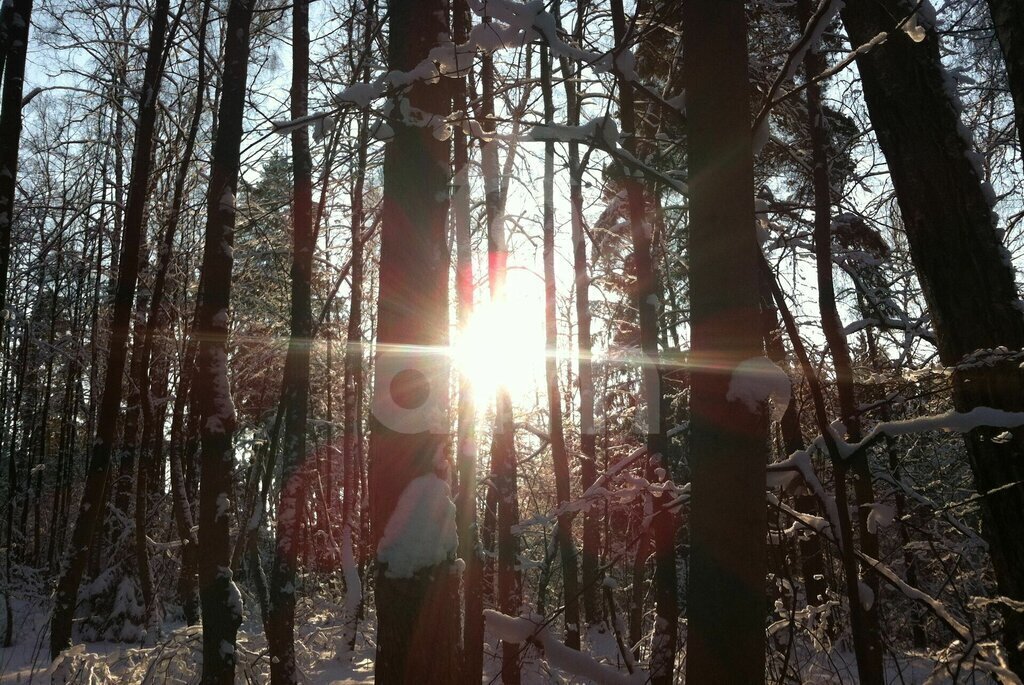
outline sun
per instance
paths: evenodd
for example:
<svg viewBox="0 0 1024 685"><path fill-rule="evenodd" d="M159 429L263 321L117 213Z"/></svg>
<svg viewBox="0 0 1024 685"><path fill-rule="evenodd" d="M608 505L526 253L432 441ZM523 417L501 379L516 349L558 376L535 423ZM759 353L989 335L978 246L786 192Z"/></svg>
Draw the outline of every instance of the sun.
<svg viewBox="0 0 1024 685"><path fill-rule="evenodd" d="M507 389L514 401L534 391L543 378L545 353L543 302L511 288L507 297L495 302L487 301L477 304L466 327L455 334L452 354L454 367L470 379L477 405L483 405L492 400L499 388Z"/></svg>

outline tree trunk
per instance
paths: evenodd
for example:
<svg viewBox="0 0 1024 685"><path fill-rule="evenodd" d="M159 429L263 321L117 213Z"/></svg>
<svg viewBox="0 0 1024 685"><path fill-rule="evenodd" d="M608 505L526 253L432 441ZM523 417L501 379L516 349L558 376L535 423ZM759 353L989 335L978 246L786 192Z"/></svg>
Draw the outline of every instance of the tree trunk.
<svg viewBox="0 0 1024 685"><path fill-rule="evenodd" d="M354 651L358 619L364 600L361 577L358 571L361 556L355 543L359 530L358 518L360 510L362 449L361 408L364 351L362 343L363 271L363 233L365 217L364 201L369 125L369 114L365 110L361 115L358 135L355 177L351 193L351 282L344 362L343 401L343 438L342 563L346 586L344 647L349 655ZM372 15L367 14L367 36L371 35ZM370 79L367 69L363 78Z"/></svg>
<svg viewBox="0 0 1024 685"><path fill-rule="evenodd" d="M652 252L652 220L647 215L647 204L643 185L627 171L622 175L626 191L636 277L634 300L638 312L642 370L641 397L647 411L647 462L645 477L652 483L672 480L668 458L668 443L662 416L662 381L659 363L658 336L658 316L659 290ZM675 544L676 518L659 496L654 498L651 522L655 557L654 588L656 617L649 669L652 685L669 685L674 677L679 615ZM616 72L625 149L630 155L637 156L636 136L635 92L627 74ZM622 0L613 0L611 5L616 47L625 50L628 38Z"/></svg>
<svg viewBox="0 0 1024 685"><path fill-rule="evenodd" d="M1021 148L1020 152L1024 157L1024 5L1018 0L987 0L997 38L1005 61L1008 83L1014 106L1016 122Z"/></svg>
<svg viewBox="0 0 1024 685"><path fill-rule="evenodd" d="M580 160L579 142L574 139L568 143L570 186L570 202L576 314L577 318L577 378L580 396L580 468L581 490L585 492L597 480L594 380L593 374L590 301L586 238L583 214L583 170ZM583 511L582 565L582 594L584 615L588 625L597 625L604 620L603 605L598 596L598 574L600 541L599 517L594 506ZM579 70L570 70L568 60L563 59L561 65L565 87L568 125L576 126L580 124ZM573 34L576 42L582 45L584 16L587 3L578 3L577 8L577 20Z"/></svg>
<svg viewBox="0 0 1024 685"><path fill-rule="evenodd" d="M18 0L11 5L4 4L4 36L3 54L6 63L1 65L3 69L3 86L0 92L0 311L5 310L10 259L11 239L22 119L22 96L33 0Z"/></svg>
<svg viewBox="0 0 1024 685"><path fill-rule="evenodd" d="M858 442L861 438L860 420L857 408L852 361L838 310L833 279L831 224L831 189L828 153L829 144L822 101L821 85L813 79L828 67L824 57L813 44L805 53L807 115L811 146L812 178L814 201L814 235L819 309L823 332L834 363L840 414L850 442ZM861 683L882 683L884 679L883 654L879 624L879 586L877 574L867 573L863 580L875 599L867 608L863 603L851 604L849 609L853 617L851 624ZM872 558L879 559L879 545L877 535L869 529L867 519L875 500L872 479L865 449L849 458L850 468L853 472L855 498L858 505L858 531L862 550ZM809 0L799 0L800 24L804 25L811 19L812 13Z"/></svg>
<svg viewBox="0 0 1024 685"><path fill-rule="evenodd" d="M522 594L521 579L518 569L518 539L511 530L519 519L517 486L518 474L511 400L507 388L498 387L495 404L495 422L491 448L491 485L496 502L495 523L497 554L497 601L499 610L508 615L516 615L520 607ZM506 297L505 281L508 254L505 230L503 186L499 171L497 140L481 142L481 161L484 180L488 235L489 290L492 304L502 303ZM482 86L481 122L487 131L494 130L494 68L492 55L486 53L482 59ZM502 640L502 656L501 677L504 685L518 685L521 677L520 645ZM510 149L506 161L513 155ZM484 22L491 19L485 15Z"/></svg>
<svg viewBox="0 0 1024 685"><path fill-rule="evenodd" d="M554 141L545 142L543 192L543 259L544 267L546 350L545 364L549 420L549 433L555 478L557 504L560 508L571 500L570 468L564 435L558 376L557 339L557 290L555 276ZM574 649L580 649L579 606L579 579L575 545L572 539L572 515L567 512L558 515L557 538L563 577L564 618L566 629L565 644ZM542 45L540 58L541 86L543 94L545 124L550 125L554 123L554 108L551 78L552 68L550 50L547 45Z"/></svg>
<svg viewBox="0 0 1024 685"><path fill-rule="evenodd" d="M892 32L886 41L857 59L869 114L880 146L887 160L914 263L934 325L941 363L953 369L954 405L959 412L982 406L1012 411L1024 410L1024 370L1018 369L1024 340L1024 325L1014 273L995 222L989 193L959 117L959 106L939 59L939 41L933 26L927 26L923 42L914 42L904 31L894 31L894 17L906 16L914 5L897 0L849 3L841 14L852 42L862 45L883 30ZM1024 431L1016 429L1010 442L998 443L991 440L1000 429L979 428L966 436L966 446L976 485L982 496L983 533L989 544L1000 594L1018 602L1024 599L1024 487L1004 487L1024 480ZM1024 677L1024 654L1017 648L1024 640L1024 614L1010 610L1004 613L1004 639L1013 671ZM956 366L977 350L985 350L986 363Z"/></svg>
<svg viewBox="0 0 1024 685"><path fill-rule="evenodd" d="M310 370L313 329L311 298L312 265L315 246L312 219L312 166L307 127L301 125L291 132L293 167L293 260L291 270L291 334L285 367L287 373L282 386L284 419L283 428L282 489L277 508L275 558L269 585L268 645L271 658L271 682L275 685L293 685L299 681L295 658L294 631L300 524L303 504L308 501L306 458ZM297 0L293 6L291 112L292 119L299 119L307 115L309 73L309 0Z"/></svg>
<svg viewBox="0 0 1024 685"><path fill-rule="evenodd" d="M195 334L199 342L195 386L200 422L200 491L199 495L198 568L203 625L203 685L231 685L234 681L236 633L242 617L241 597L232 580L229 513L234 455L233 444L236 420L229 384L227 346L238 175L248 69L250 25L254 7L253 0L230 0L226 17L222 91L217 119L217 133L213 148L201 277L202 281L197 308Z"/></svg>
<svg viewBox="0 0 1024 685"><path fill-rule="evenodd" d="M691 361L691 552L688 615L687 681L697 682L738 683L762 682L765 678L766 554L767 515L764 501L767 440L766 407L728 399L728 391L739 363L762 354L760 327L752 324L758 315L759 257L754 228L752 148L745 15L742 1L692 0L683 5L683 41L687 48L685 66L690 192L690 265L692 346Z"/></svg>
<svg viewBox="0 0 1024 685"><path fill-rule="evenodd" d="M377 547L389 527L400 543L413 521L390 519L412 480L438 478L446 437L447 359L438 352L447 341L447 267L446 224L449 175L447 145L426 128L394 122L394 138L388 143L385 155L374 397L370 421L369 468L372 546ZM378 558L376 591L378 627L375 679L381 684L447 682L456 667L451 559L423 568L393 568ZM440 36L447 35L447 12L441 0L393 0L389 6L389 69L408 71L424 60ZM411 107L442 116L448 113L449 100L443 87L417 81L405 93ZM448 505L454 527L454 505L438 496L429 501L447 526ZM421 533L441 536L441 530L430 529ZM439 538L435 542L442 550L447 542ZM443 550L454 557L455 549Z"/></svg>
<svg viewBox="0 0 1024 685"><path fill-rule="evenodd" d="M124 231L116 289L106 372L94 441L78 516L55 595L51 626L50 652L53 659L71 643L73 619L79 588L98 523L104 510L104 498L123 390L123 379L144 228L143 221L150 174L159 89L162 76L162 58L169 11L169 0L160 0L153 14L133 153L132 172L125 215Z"/></svg>
<svg viewBox="0 0 1024 685"><path fill-rule="evenodd" d="M477 473L476 410L471 379L464 373L459 376L459 393L456 456L458 474L457 517L459 540L459 556L466 564L463 576L463 618L459 683L463 685L476 685L481 682L483 670L484 629L483 606L483 568L477 519ZM471 201L469 136L457 125L454 134L453 146L454 188L451 212L455 228L457 313L459 330L464 331L472 316L475 295L471 227ZM471 17L467 0L456 0L453 4L453 41L457 46L467 41L471 23ZM454 108L469 112L468 77L473 61L467 63L457 65L467 71L455 80Z"/></svg>

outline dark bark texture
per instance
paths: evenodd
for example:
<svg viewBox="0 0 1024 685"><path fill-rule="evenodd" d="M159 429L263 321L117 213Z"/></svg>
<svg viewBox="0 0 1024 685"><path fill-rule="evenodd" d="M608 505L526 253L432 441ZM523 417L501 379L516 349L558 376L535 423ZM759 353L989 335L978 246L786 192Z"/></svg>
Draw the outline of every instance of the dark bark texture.
<svg viewBox="0 0 1024 685"><path fill-rule="evenodd" d="M370 418L369 487L373 548L377 545L405 488L415 478L436 471L438 455L447 439L434 414L447 404L447 360L440 350L447 342L447 286L448 260L446 238L449 173L448 143L437 139L430 128L397 122L385 154L374 400ZM384 564L378 564L376 593L378 624L376 681L383 684L448 682L455 670L455 627L453 579L447 563L420 571L412 578L389 578ZM438 0L395 0L389 4L388 68L407 71L416 66L448 30L446 4ZM448 92L438 84L413 83L403 95L414 109L443 116L449 109Z"/></svg>
<svg viewBox="0 0 1024 685"><path fill-rule="evenodd" d="M1021 147L1021 154L1024 155L1024 4L1017 0L987 0L995 31L1005 62L1008 83L1013 101L1017 129Z"/></svg>
<svg viewBox="0 0 1024 685"><path fill-rule="evenodd" d="M737 0L689 0L682 9L687 95L690 195L690 270L692 332L691 387L691 544L688 615L687 681L698 683L761 683L765 676L765 597L767 517L764 502L767 449L767 413L763 405L760 410L726 399L732 373L741 361L763 355L757 318L759 301L758 248L754 232L754 197L751 129L744 4Z"/></svg>
<svg viewBox="0 0 1024 685"><path fill-rule="evenodd" d="M203 624L203 685L231 685L234 681L236 634L242 618L241 597L232 580L230 518L234 454L232 441L237 424L228 380L227 345L238 177L248 68L250 27L254 6L253 0L231 0L227 8L222 89L212 156L200 293L197 309L195 333L199 342L194 394L199 408L200 464L198 559L199 590Z"/></svg>
<svg viewBox="0 0 1024 685"><path fill-rule="evenodd" d="M969 155L973 153L960 123L958 107L940 62L939 41L933 27L927 27L925 39L918 44L902 31L893 31L896 21L910 13L914 3L895 0L848 3L841 16L853 43L862 45L883 30L891 32L886 42L857 58L868 109L881 148L888 163L913 260L936 331L941 362L954 370L954 405L961 412L983 405L1016 412L1024 408L1024 380L1019 358L1024 340L1024 324L1014 276L985 188ZM1018 602L1024 598L1024 485L1024 431L1013 430L1013 440L1000 444L990 439L1001 430L983 428L971 432L966 439L969 459L978 491L982 493L983 535L988 540L1000 593ZM1006 611L1004 638L1014 672L1024 676L1024 657L1017 647L1024 639L1024 613ZM979 350L989 351L968 361L964 358Z"/></svg>

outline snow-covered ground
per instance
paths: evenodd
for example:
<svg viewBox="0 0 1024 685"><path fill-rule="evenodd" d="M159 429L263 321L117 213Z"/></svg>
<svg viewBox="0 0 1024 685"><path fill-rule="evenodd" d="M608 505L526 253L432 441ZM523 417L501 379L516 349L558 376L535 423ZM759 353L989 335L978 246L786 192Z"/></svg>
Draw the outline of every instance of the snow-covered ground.
<svg viewBox="0 0 1024 685"><path fill-rule="evenodd" d="M48 658L48 601L16 599L12 601L15 617L14 641L10 648L0 648L0 685L66 683L84 684L113 683L132 683L182 685L197 682L201 667L201 626L186 627L182 622L165 622L155 645L147 647L123 643L97 642L76 645L52 665ZM352 659L340 660L337 655L342 630L341 613L332 602L325 600L316 606L306 601L300 605L297 623L297 657L306 682L329 685L354 685L373 682L372 619L361 622ZM257 612L247 611L238 639L236 683L264 683L269 679L266 643ZM250 607L256 606L250 598L246 598Z"/></svg>
<svg viewBox="0 0 1024 685"><path fill-rule="evenodd" d="M198 683L201 666L201 627L166 621L155 645L146 647L124 643L96 642L76 645L53 665L48 661L48 597L11 598L15 618L13 646L0 649L0 685L128 683L186 685ZM343 605L321 593L314 602L308 599L299 603L297 626L297 658L306 683L321 685L357 685L373 683L374 619L372 612L359 625L355 650L350 659L338 659L342 630ZM565 659L565 649L546 655L533 646L523 650L522 685L559 685L645 682L642 671L630 678L612 632L589 629L584 638L586 655L571 654ZM266 643L253 599L245 596L247 611L238 637L236 683L257 684L269 681ZM801 664L803 683L857 683L855 660L849 650L807 651L803 645L793 659ZM902 655L898 662L888 659L886 682L907 684L992 683L981 673L963 673L956 681L947 673L935 670L936 661L923 655ZM493 685L500 682L500 636L521 625L511 623L496 631L491 624L486 635L484 684ZM566 672L563 668L592 676L586 678Z"/></svg>

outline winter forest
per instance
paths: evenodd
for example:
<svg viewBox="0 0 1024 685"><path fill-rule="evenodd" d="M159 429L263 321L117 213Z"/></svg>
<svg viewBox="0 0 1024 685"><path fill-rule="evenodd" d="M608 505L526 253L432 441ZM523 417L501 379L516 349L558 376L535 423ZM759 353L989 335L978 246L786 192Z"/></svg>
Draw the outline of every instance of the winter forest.
<svg viewBox="0 0 1024 685"><path fill-rule="evenodd" d="M1024 678L1024 50L1024 2L1020 0L1 0L0 66L0 683L542 684L1021 683Z"/></svg>

